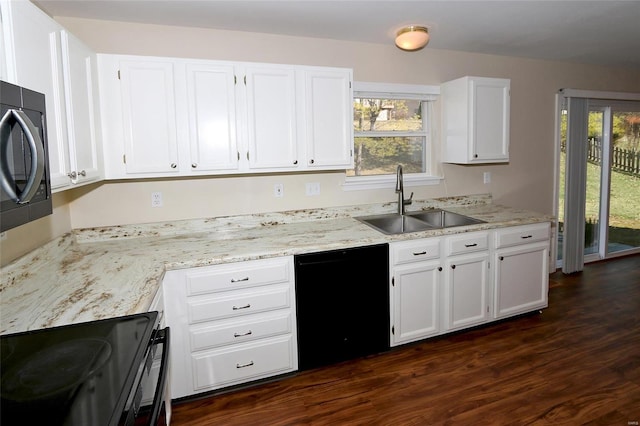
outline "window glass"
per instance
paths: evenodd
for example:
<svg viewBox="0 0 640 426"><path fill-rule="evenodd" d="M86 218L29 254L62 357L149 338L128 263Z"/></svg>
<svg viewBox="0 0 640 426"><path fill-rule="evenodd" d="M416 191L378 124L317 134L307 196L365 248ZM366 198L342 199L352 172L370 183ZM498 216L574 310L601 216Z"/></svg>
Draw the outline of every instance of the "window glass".
<svg viewBox="0 0 640 426"><path fill-rule="evenodd" d="M406 173L428 173L428 135L425 123L425 108L426 102L413 99L395 99L367 97L360 97L356 94L353 105L354 109L354 169L347 171L347 176L366 176L394 174L398 164L402 164Z"/></svg>

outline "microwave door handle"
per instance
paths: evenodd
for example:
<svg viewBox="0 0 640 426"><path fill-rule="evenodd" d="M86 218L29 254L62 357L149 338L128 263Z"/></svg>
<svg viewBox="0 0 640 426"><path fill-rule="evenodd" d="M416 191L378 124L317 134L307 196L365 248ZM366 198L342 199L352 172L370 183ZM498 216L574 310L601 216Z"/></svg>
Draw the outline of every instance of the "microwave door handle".
<svg viewBox="0 0 640 426"><path fill-rule="evenodd" d="M0 182L4 190L11 199L15 200L18 198L14 190L15 182L8 164L8 152L7 152L11 135L11 130L14 119L13 118L13 110L8 109L0 121L0 170L1 178Z"/></svg>
<svg viewBox="0 0 640 426"><path fill-rule="evenodd" d="M38 190L44 173L44 150L42 141L37 128L23 111L14 109L10 109L5 114L0 122L0 135L1 149L4 154L6 162L6 151L8 147L12 125L17 122L20 126L27 140L31 153L31 171L24 189L19 195L14 192L15 182L11 176L8 165L3 161L1 165L2 173L2 185L6 192L16 203L21 204L27 203L31 200Z"/></svg>

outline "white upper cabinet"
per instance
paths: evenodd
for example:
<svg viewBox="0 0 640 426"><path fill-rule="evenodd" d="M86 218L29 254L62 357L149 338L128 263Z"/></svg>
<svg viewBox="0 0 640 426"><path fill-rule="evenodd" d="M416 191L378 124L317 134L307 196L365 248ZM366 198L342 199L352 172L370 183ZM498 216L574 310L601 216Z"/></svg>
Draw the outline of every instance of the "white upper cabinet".
<svg viewBox="0 0 640 426"><path fill-rule="evenodd" d="M351 70L344 69L165 58L100 55L103 121L110 126L104 129L106 176L113 179L128 178L298 171L310 170L346 169L350 167L353 142L351 124L352 109Z"/></svg>
<svg viewBox="0 0 640 426"><path fill-rule="evenodd" d="M136 174L157 173L161 175L178 173L178 143L173 63L169 61L132 61L126 60L121 62L119 71L122 100L122 115L124 134L124 162L127 174Z"/></svg>
<svg viewBox="0 0 640 426"><path fill-rule="evenodd" d="M236 121L235 75L233 66L229 65L194 64L186 64L186 77L188 101L190 161L191 171L195 173L204 173L223 170L237 170L239 162L238 139Z"/></svg>
<svg viewBox="0 0 640 426"><path fill-rule="evenodd" d="M296 127L297 119L295 92L295 72L293 67L279 66L272 67L248 66L245 70L244 84L246 85L246 124L248 143L248 161L250 169L277 169L297 167L298 160Z"/></svg>
<svg viewBox="0 0 640 426"><path fill-rule="evenodd" d="M95 53L29 1L0 1L0 9L2 13L2 65L0 69L0 77L4 80L45 94L49 166L52 188L56 192L101 178L102 170L100 148L99 113L97 99Z"/></svg>
<svg viewBox="0 0 640 426"><path fill-rule="evenodd" d="M72 184L94 181L100 179L102 175L102 165L99 138L100 132L97 72L96 54L76 38L65 31L61 31L61 37L65 98L69 155L69 167L67 175Z"/></svg>
<svg viewBox="0 0 640 426"><path fill-rule="evenodd" d="M510 83L510 79L505 79L478 77L464 77L441 84L442 122L443 162L465 164L509 162L509 156Z"/></svg>
<svg viewBox="0 0 640 426"><path fill-rule="evenodd" d="M304 109L305 113L304 132L306 151L306 166L311 169L349 169L353 167L353 108L352 75L351 70L339 69L326 69L309 68L304 71Z"/></svg>

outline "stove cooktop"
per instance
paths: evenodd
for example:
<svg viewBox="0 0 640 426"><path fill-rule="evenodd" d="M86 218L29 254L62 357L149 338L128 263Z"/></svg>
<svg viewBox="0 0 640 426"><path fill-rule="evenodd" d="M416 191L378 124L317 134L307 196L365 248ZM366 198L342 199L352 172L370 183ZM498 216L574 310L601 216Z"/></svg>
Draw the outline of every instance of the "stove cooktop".
<svg viewBox="0 0 640 426"><path fill-rule="evenodd" d="M158 312L146 313L0 336L0 421L1 425L26 424L69 425L114 425L118 424L158 319Z"/></svg>

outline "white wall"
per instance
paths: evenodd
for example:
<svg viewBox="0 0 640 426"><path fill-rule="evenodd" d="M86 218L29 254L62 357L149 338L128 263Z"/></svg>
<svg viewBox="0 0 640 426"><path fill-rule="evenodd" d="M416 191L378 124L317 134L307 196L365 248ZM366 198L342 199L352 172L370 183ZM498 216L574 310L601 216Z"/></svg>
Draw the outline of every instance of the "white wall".
<svg viewBox="0 0 640 426"><path fill-rule="evenodd" d="M561 88L640 92L640 70L620 69L440 50L426 48L414 53L398 50L391 40L384 45L192 28L137 24L57 17L58 21L99 53L112 53L200 58L205 59L348 67L353 68L355 81L435 85L465 75L511 78L511 130L510 163L501 165L471 166L443 165L444 181L441 185L411 188L417 199L491 192L497 203L553 214L555 92ZM393 189L346 192L342 190L343 173L265 175L166 180L114 181L77 189L68 193L69 217L59 219L70 221L71 228L78 228L294 209L396 201ZM308 182L320 182L322 194L316 198L304 196L304 185ZM149 204L151 191L162 191L165 207L152 209ZM285 195L282 199L273 196L273 183L284 183ZM492 172L492 184L481 183L484 171Z"/></svg>

